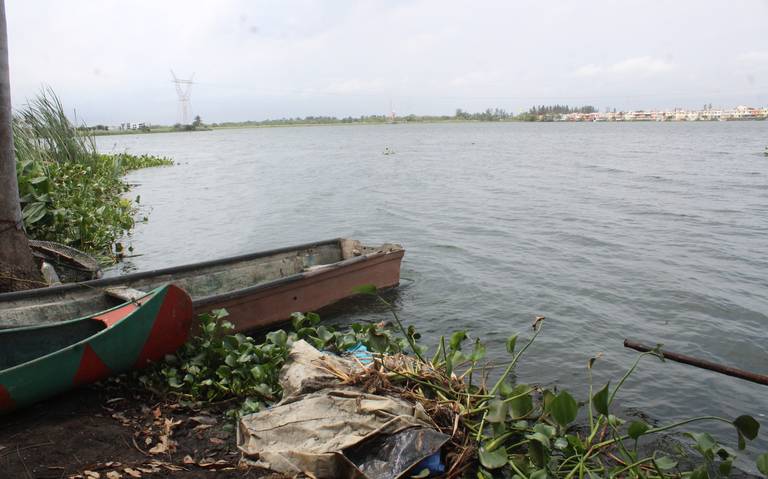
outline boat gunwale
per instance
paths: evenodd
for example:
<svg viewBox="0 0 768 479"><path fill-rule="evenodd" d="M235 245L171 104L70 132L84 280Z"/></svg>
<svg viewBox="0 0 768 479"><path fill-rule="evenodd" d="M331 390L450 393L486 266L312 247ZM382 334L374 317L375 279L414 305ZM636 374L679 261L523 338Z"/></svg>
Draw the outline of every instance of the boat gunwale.
<svg viewBox="0 0 768 479"><path fill-rule="evenodd" d="M173 285L167 284L150 291L146 294L136 300L138 301L149 296L154 296L146 302L141 304L135 309L131 311L125 316L113 324L81 340L47 354L35 358L8 368L0 369L0 377L6 373L22 367L27 367L50 357L73 349L109 332L114 328L130 318L136 313L140 311L142 307L150 303L160 290L167 289ZM62 324L91 320L97 316L109 312L122 308L134 301L127 301L117 306L75 319L49 324L43 324L4 329L0 331L0 333L5 334L15 332L22 330L32 330L58 326Z"/></svg>
<svg viewBox="0 0 768 479"><path fill-rule="evenodd" d="M205 261L201 262L150 270L75 283L71 283L23 291L4 293L0 293L0 302L20 300L71 292L87 288L99 288L115 284L140 280L156 276L187 272L193 270L252 260L262 257L303 249L307 249L338 242L341 249L341 241L345 238L337 237L337 238L262 251ZM264 287L272 283L287 280L294 281L296 277L300 277L305 273L299 273L231 292L239 291L260 286ZM348 260L328 264L333 266Z"/></svg>

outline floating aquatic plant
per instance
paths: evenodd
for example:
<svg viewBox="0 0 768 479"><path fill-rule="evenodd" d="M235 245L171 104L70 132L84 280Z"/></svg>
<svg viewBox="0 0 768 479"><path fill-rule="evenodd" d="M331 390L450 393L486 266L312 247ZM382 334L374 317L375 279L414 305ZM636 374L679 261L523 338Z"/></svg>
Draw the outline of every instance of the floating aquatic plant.
<svg viewBox="0 0 768 479"><path fill-rule="evenodd" d="M746 414L733 419L711 416L693 417L657 427L640 420L628 421L616 415L617 395L644 359L664 360L659 348L640 355L613 387L609 382L595 389L592 384L592 371L599 357L587 361L587 397L581 401L571 392L511 381L512 371L543 329L545 318L536 317L527 340L514 333L505 343L509 359L501 368L484 363L486 348L479 339L472 339L467 331L458 331L440 338L431 359L424 359L428 348L418 343L420 336L412 327L405 328L393 307L397 331L382 324L354 324L340 330L321 324L317 313L293 314L291 331L279 330L268 333L261 342L241 334L232 334L233 326L226 321L223 309L200 317L200 334L174 355L142 377L144 384L156 391L198 406L230 400L238 406L230 411L232 415L252 413L280 399L279 373L293 342L303 338L318 349L341 354L363 343L373 354L373 363L355 372L332 371L343 384L359 386L372 393L394 395L422 404L437 428L452 437L442 451L447 467L445 477L510 478L523 479L608 477L701 479L731 474L736 452L705 432L684 432L679 436L697 456L663 447L649 439L694 423L723 422L734 427L738 451L758 436L759 422ZM757 459L757 469L768 476L768 453ZM373 295L391 306L369 285L356 292ZM414 471L415 477L426 477L423 471Z"/></svg>

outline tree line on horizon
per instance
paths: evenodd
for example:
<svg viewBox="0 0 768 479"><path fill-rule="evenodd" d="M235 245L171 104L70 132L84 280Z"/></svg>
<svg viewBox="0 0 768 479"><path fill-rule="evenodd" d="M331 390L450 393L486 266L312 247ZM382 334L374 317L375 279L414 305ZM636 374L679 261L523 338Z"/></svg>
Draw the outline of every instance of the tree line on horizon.
<svg viewBox="0 0 768 479"><path fill-rule="evenodd" d="M558 115L572 113L593 113L599 111L593 106L589 105L572 107L567 105L541 105L531 107L527 112L515 114L502 108L488 108L484 111L476 112L469 112L460 108L455 111L454 115L407 115L394 117L385 115L365 115L358 117L349 116L340 118L333 116L313 116L260 120L251 120L239 122L229 122L211 123L210 127L261 126L274 126L304 124L334 124L367 123L414 122L439 121L483 121L487 122L500 121L546 121L554 119Z"/></svg>

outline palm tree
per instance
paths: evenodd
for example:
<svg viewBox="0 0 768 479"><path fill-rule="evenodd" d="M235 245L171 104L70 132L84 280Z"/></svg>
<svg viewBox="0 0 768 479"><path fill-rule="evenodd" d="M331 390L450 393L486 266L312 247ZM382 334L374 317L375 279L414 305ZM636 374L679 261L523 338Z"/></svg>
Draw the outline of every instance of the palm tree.
<svg viewBox="0 0 768 479"><path fill-rule="evenodd" d="M33 288L40 285L40 274L37 270L31 252L26 235L23 228L16 172L16 164L13 146L8 54L7 30L4 0L0 0L0 246L0 291L14 291Z"/></svg>

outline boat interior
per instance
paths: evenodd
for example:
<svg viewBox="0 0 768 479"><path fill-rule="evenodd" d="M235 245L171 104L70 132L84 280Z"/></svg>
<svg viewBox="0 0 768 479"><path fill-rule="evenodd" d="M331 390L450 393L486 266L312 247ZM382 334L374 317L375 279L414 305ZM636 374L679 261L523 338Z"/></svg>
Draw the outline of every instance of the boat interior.
<svg viewBox="0 0 768 479"><path fill-rule="evenodd" d="M104 322L88 318L87 319L55 324L34 328L0 331L0 371L25 363L75 344L107 328Z"/></svg>

